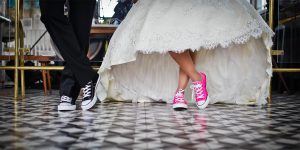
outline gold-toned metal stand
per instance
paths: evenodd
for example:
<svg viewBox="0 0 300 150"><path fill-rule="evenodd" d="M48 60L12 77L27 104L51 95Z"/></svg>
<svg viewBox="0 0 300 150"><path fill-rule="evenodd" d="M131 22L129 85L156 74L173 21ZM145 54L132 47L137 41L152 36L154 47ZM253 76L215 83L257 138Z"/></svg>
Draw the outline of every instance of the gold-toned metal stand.
<svg viewBox="0 0 300 150"><path fill-rule="evenodd" d="M274 22L273 18L274 14L274 0L269 0L269 25L271 29L274 29ZM273 68L273 73L275 72L280 73L285 72L287 73L300 72L300 68ZM270 81L270 88L268 101L269 105L272 101L272 94L271 83L271 79ZM271 50L270 53L271 51L271 56L272 58L272 54L278 53L278 51L276 50Z"/></svg>
<svg viewBox="0 0 300 150"><path fill-rule="evenodd" d="M19 62L19 10L20 12L19 7L19 0L15 0L15 61L14 78L14 98L17 99L18 99L18 78L19 74L18 70ZM25 77L20 77L23 78Z"/></svg>

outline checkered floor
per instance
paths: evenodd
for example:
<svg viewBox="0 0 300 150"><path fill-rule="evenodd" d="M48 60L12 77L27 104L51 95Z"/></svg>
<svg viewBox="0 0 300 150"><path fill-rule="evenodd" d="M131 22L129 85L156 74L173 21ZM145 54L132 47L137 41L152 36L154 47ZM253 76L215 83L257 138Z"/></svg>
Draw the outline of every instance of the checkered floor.
<svg viewBox="0 0 300 150"><path fill-rule="evenodd" d="M114 102L98 104L93 110L84 112L80 110L69 112L58 112L56 107L58 100L58 92L54 91L51 96L44 97L42 91L37 91L29 90L25 100L14 101L12 95L8 96L0 96L0 149L84 149L156 149L168 149L172 150L179 149L249 149L253 150L258 149L270 149L274 150L279 149L300 149L300 95L274 95L273 104L264 106L247 106L220 104L209 105L207 109L203 111L198 110L193 104L187 111L174 111L169 104L159 103L126 103Z"/></svg>

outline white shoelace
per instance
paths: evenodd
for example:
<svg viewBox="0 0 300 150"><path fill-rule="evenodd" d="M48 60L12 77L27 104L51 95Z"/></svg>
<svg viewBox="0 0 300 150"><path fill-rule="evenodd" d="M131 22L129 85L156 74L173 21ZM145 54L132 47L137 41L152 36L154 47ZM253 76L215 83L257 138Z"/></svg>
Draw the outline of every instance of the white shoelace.
<svg viewBox="0 0 300 150"><path fill-rule="evenodd" d="M62 96L61 99L60 103L61 102L66 102L71 103L72 100L73 99L67 96Z"/></svg>
<svg viewBox="0 0 300 150"><path fill-rule="evenodd" d="M87 97L90 97L91 95L91 82L86 83L88 84L83 88L83 99Z"/></svg>

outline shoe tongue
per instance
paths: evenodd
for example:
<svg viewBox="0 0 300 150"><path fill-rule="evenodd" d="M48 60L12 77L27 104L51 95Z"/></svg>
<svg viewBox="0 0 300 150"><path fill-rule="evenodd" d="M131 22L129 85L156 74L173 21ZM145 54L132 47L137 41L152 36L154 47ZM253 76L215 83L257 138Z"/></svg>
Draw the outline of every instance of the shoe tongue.
<svg viewBox="0 0 300 150"><path fill-rule="evenodd" d="M180 89L179 89L176 94L176 96L182 96L184 92L184 90Z"/></svg>
<svg viewBox="0 0 300 150"><path fill-rule="evenodd" d="M194 81L191 83L195 85L196 84L201 84L203 82L199 81Z"/></svg>
<svg viewBox="0 0 300 150"><path fill-rule="evenodd" d="M182 93L177 92L176 94L177 98L178 96L182 96Z"/></svg>
<svg viewBox="0 0 300 150"><path fill-rule="evenodd" d="M71 97L66 96L62 96L61 99L61 101L65 101L71 103L72 99Z"/></svg>

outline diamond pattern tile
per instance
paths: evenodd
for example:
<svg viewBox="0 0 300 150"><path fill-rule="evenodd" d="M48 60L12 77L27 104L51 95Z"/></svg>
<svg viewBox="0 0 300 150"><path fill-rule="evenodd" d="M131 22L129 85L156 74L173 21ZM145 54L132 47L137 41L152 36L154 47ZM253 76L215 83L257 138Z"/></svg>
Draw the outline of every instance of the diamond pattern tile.
<svg viewBox="0 0 300 150"><path fill-rule="evenodd" d="M206 110L198 110L194 104L190 104L188 110L184 111L174 111L170 104L160 103L129 103L117 102L97 103L96 107L89 111L78 110L69 112L61 112L57 111L57 105L59 100L58 91L54 91L50 96L43 96L43 92L39 90L27 90L27 98L23 100L13 100L13 95L0 95L0 149L46 149L53 150L68 149L72 150L83 149L127 149L142 150L151 149L160 150L201 149L203 150L208 149L212 150L219 149L255 149L270 149L274 150L281 149L300 149L300 94L288 95L278 94L274 94L273 103L269 105L259 106L220 104L209 105ZM78 109L81 101L77 100Z"/></svg>

